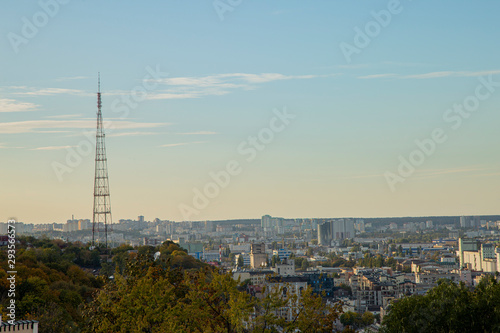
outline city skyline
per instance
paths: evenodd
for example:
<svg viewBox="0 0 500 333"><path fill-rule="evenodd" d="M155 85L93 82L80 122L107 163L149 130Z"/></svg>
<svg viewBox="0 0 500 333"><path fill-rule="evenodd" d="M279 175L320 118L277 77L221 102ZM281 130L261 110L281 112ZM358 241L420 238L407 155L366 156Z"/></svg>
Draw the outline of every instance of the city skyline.
<svg viewBox="0 0 500 333"><path fill-rule="evenodd" d="M0 68L0 151L3 155L0 222L14 216L25 223L64 222L72 216L83 219L92 217L92 191L94 174L97 72L101 72L102 110L105 127L113 222L140 215L174 221L258 218L266 214L291 218L494 215L499 214L500 157L494 153L500 138L497 128L500 118L495 106L500 102L499 48L494 42L500 23L494 18L500 4L493 2L474 4L445 1L435 4L406 1L376 1L368 4L335 2L307 4L297 1L266 3L241 2L236 6L216 7L212 1L196 6L180 3L154 1L143 4L113 1L100 4L98 12L91 2L51 1L22 5L12 1L0 15L6 26L0 43L5 56ZM453 6L453 15L441 15ZM133 15L134 21L118 19Z"/></svg>

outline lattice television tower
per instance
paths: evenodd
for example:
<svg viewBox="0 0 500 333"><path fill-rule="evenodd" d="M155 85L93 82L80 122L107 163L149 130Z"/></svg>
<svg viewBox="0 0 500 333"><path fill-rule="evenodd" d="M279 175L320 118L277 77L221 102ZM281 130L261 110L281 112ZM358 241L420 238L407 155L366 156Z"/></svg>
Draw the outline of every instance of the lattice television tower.
<svg viewBox="0 0 500 333"><path fill-rule="evenodd" d="M97 120L96 143L95 168L94 191L93 217L92 236L92 247L95 247L95 242L101 243L104 241L107 250L108 245L108 232L112 231L111 207L110 202L109 182L108 177L107 162L105 144L105 137L102 119L101 107L100 76L99 72L98 77L97 108Z"/></svg>

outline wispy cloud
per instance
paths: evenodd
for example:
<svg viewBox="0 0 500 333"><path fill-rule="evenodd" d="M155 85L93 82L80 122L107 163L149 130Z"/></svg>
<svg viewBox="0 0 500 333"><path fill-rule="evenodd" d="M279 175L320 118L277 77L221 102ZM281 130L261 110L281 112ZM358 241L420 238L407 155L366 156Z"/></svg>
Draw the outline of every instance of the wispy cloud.
<svg viewBox="0 0 500 333"><path fill-rule="evenodd" d="M181 77L165 78L155 81L169 88L149 94L147 98L152 100L159 99L182 99L199 98L204 96L223 95L227 94L237 89L250 90L255 89L257 85L270 82L282 80L297 80L310 79L336 75L286 75L278 73L263 73L259 74L239 73L228 73L199 77Z"/></svg>
<svg viewBox="0 0 500 333"><path fill-rule="evenodd" d="M436 72L433 72L421 74L410 75L402 76L402 78L409 79L420 79L439 78L451 76L461 76L463 75L459 75L459 72L447 71L440 71Z"/></svg>
<svg viewBox="0 0 500 333"><path fill-rule="evenodd" d="M488 75L500 74L500 70L486 70L482 71L441 71L431 72L419 74L403 75L391 73L384 73L361 76L358 76L358 78L363 79L370 79L385 78L389 77L403 79L428 79L450 77L476 77Z"/></svg>
<svg viewBox="0 0 500 333"><path fill-rule="evenodd" d="M492 173L488 173L472 175L474 177L494 177L492 176L496 177L500 176L500 172L494 172Z"/></svg>
<svg viewBox="0 0 500 333"><path fill-rule="evenodd" d="M65 146L52 146L40 147L29 149L32 150L40 150L44 151L57 150L67 149L71 148L75 148L77 146L71 146L67 145Z"/></svg>
<svg viewBox="0 0 500 333"><path fill-rule="evenodd" d="M418 67L429 66L433 66L432 64L426 63L407 62L401 62L389 61L385 61L381 63L385 65L386 65L402 67Z"/></svg>
<svg viewBox="0 0 500 333"><path fill-rule="evenodd" d="M0 112L17 112L34 111L39 107L37 104L26 102L20 102L13 99L4 99L0 98Z"/></svg>
<svg viewBox="0 0 500 333"><path fill-rule="evenodd" d="M82 96L86 96L93 95L86 92L82 90L77 89L59 88L43 88L39 89L35 88L29 88L25 87L25 89L17 89L24 91L20 91L10 92L14 95L31 96L48 96L61 94L65 94Z"/></svg>
<svg viewBox="0 0 500 333"><path fill-rule="evenodd" d="M199 98L205 96L219 96L227 94L238 89L247 90L256 89L258 85L270 82L284 80L300 80L335 76L340 74L314 75L288 75L277 73L262 73L258 74L242 73L228 73L205 76L195 77L173 77L154 80L150 79L161 86L154 91L148 92L147 99L152 100L175 99L190 99ZM40 88L24 86L6 86L0 88L6 94L17 96L49 96L67 94L65 95L84 96L93 96L96 92L89 92L79 89L50 87ZM131 91L121 90L110 90L102 93L103 95L110 96L129 95ZM59 81L75 80L88 78L83 76L76 76L74 77L66 77L55 79Z"/></svg>
<svg viewBox="0 0 500 333"><path fill-rule="evenodd" d="M207 131L198 131L196 132L191 132L179 133L177 134L184 135L213 135L218 134L217 132Z"/></svg>
<svg viewBox="0 0 500 333"><path fill-rule="evenodd" d="M121 133L112 133L107 136L110 137L116 137L133 136L141 136L152 135L156 135L160 133L152 132L123 132Z"/></svg>
<svg viewBox="0 0 500 333"><path fill-rule="evenodd" d="M72 77L61 77L56 79L56 81L67 81L76 80L87 79L90 77L84 76L74 76Z"/></svg>
<svg viewBox="0 0 500 333"><path fill-rule="evenodd" d="M162 147L174 147L178 146L187 145L191 143L174 143L172 144L166 144L159 146Z"/></svg>
<svg viewBox="0 0 500 333"><path fill-rule="evenodd" d="M35 133L43 133L47 134L60 133L70 133L73 131L65 130L36 130L32 132Z"/></svg>
<svg viewBox="0 0 500 333"><path fill-rule="evenodd" d="M491 168L480 167L476 167L472 166L474 167L453 168L439 169L427 169L421 170L416 172L416 177L419 178L429 178L439 176L452 174L467 173L469 174L484 171L491 170Z"/></svg>
<svg viewBox="0 0 500 333"><path fill-rule="evenodd" d="M384 176L380 174L368 174L366 175L355 175L343 177L341 179L359 179L376 178L381 178Z"/></svg>
<svg viewBox="0 0 500 333"><path fill-rule="evenodd" d="M22 149L26 147L14 146L6 146L6 144L4 143L0 143L0 149Z"/></svg>
<svg viewBox="0 0 500 333"><path fill-rule="evenodd" d="M173 147L186 145L197 144L205 143L205 141L199 141L197 142L186 142L178 143L166 144L159 146L162 147Z"/></svg>
<svg viewBox="0 0 500 333"><path fill-rule="evenodd" d="M203 94L196 92L192 92L194 93L154 93L148 94L147 99L152 100L174 99L189 99L198 98L205 95L209 95L207 94ZM226 93L220 93L217 95L221 95Z"/></svg>
<svg viewBox="0 0 500 333"><path fill-rule="evenodd" d="M28 121L24 121L0 123L0 134L27 133L33 133L42 130L67 129L93 129L95 126L95 121L91 120L32 120ZM128 121L104 121L103 124L106 129L130 129L153 128L168 125L165 123L143 123Z"/></svg>
<svg viewBox="0 0 500 333"><path fill-rule="evenodd" d="M57 119L74 118L82 117L84 115L80 114L66 114L64 115L57 115L47 116L44 118Z"/></svg>
<svg viewBox="0 0 500 333"><path fill-rule="evenodd" d="M376 74L372 75L358 76L358 78L363 79L369 79L384 78L388 78L395 77L398 75L391 73L388 73L384 74Z"/></svg>

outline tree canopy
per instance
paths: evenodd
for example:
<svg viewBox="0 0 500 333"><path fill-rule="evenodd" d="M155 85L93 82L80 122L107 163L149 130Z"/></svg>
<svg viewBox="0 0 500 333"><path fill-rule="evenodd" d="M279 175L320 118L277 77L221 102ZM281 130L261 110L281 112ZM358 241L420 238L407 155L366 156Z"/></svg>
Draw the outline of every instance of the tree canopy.
<svg viewBox="0 0 500 333"><path fill-rule="evenodd" d="M130 263L124 275L117 274L114 281L109 281L95 296L94 301L87 305L84 312L87 319L88 332L258 332L332 332L341 310L340 304L325 304L320 296L313 295L311 289L306 289L302 295L283 298L281 290L272 290L261 299L253 297L241 290L241 283L233 279L231 274L221 272L209 267L193 270L187 270L166 265L144 256ZM281 310L290 304L296 305L292 320L284 320Z"/></svg>
<svg viewBox="0 0 500 333"><path fill-rule="evenodd" d="M432 289L425 295L416 295L395 301L391 306L390 313L383 318L383 332L461 332L500 332L500 285L494 277L487 277L483 279L473 291L462 283L457 284L445 279L439 281L438 285Z"/></svg>

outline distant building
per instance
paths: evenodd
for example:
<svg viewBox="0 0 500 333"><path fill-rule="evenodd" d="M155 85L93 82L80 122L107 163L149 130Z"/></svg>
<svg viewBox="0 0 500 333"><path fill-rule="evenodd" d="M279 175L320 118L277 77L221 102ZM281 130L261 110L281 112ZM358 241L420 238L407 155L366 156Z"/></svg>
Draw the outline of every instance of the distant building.
<svg viewBox="0 0 500 333"><path fill-rule="evenodd" d="M63 224L63 232L73 232L79 230L79 226L78 222L80 222L77 220L67 220L67 222L64 226Z"/></svg>
<svg viewBox="0 0 500 333"><path fill-rule="evenodd" d="M341 240L354 238L355 234L354 229L354 222L350 219L339 219L341 220L336 220L331 222L332 226L332 236L333 240Z"/></svg>
<svg viewBox="0 0 500 333"><path fill-rule="evenodd" d="M480 244L479 240L459 238L459 250L457 254L460 259L460 267L463 268L474 271L481 271L487 273L496 273L500 268L498 264L500 260L500 249L495 247L493 243L486 243Z"/></svg>
<svg viewBox="0 0 500 333"><path fill-rule="evenodd" d="M478 249L478 241L474 239L471 239L459 238L458 244L459 246L458 254L460 262L460 267L464 267L464 252L467 251L477 251ZM461 219L462 221L462 216Z"/></svg>
<svg viewBox="0 0 500 333"><path fill-rule="evenodd" d="M318 244L325 246L330 246L332 240L336 241L340 241L346 239L350 239L354 238L355 234L354 221L351 219L339 219L325 222L322 224L318 225Z"/></svg>
<svg viewBox="0 0 500 333"><path fill-rule="evenodd" d="M270 229L272 227L271 224L271 219L272 219L270 215L263 215L261 219L261 226L263 230Z"/></svg>
<svg viewBox="0 0 500 333"><path fill-rule="evenodd" d="M203 260L210 262L220 261L220 255L219 251L206 251L204 252L203 253Z"/></svg>
<svg viewBox="0 0 500 333"><path fill-rule="evenodd" d="M319 295L324 298L332 298L335 286L334 282L334 278L330 276L326 273L319 272L308 272L303 275L308 278L307 283L311 287L314 294Z"/></svg>
<svg viewBox="0 0 500 333"><path fill-rule="evenodd" d="M32 320L27 320L15 321L11 324L7 321L2 321L2 317L0 314L0 332L7 332L30 333L38 333L38 321Z"/></svg>
<svg viewBox="0 0 500 333"><path fill-rule="evenodd" d="M251 244L250 260L250 264L251 268L256 268L264 266L267 264L267 255L265 251L265 243L260 243L258 244Z"/></svg>
<svg viewBox="0 0 500 333"><path fill-rule="evenodd" d="M269 294L278 291L280 292L282 299L291 299L281 308L275 310L275 314L279 317L283 318L288 321L293 320L299 310L300 302L296 301L293 301L292 295L296 295L300 301L300 299L304 290L307 288L308 277L290 276L286 277L280 276L271 277L266 278L266 294Z"/></svg>
<svg viewBox="0 0 500 333"><path fill-rule="evenodd" d="M181 241L183 242L178 242L178 244L179 246L187 251L189 255L193 255L196 253L205 251L204 250L204 244L202 243L187 242Z"/></svg>
<svg viewBox="0 0 500 333"><path fill-rule="evenodd" d="M87 230L92 229L92 224L89 219L81 219L79 220L78 221L78 230Z"/></svg>
<svg viewBox="0 0 500 333"><path fill-rule="evenodd" d="M294 276L295 274L295 264L293 259L289 260L284 260L284 261L280 263L276 263L272 270L273 271L279 275L284 276Z"/></svg>
<svg viewBox="0 0 500 333"><path fill-rule="evenodd" d="M325 222L325 223L318 225L317 231L318 237L318 244L321 245L326 246L330 246L332 237L331 236L331 225L329 222Z"/></svg>
<svg viewBox="0 0 500 333"><path fill-rule="evenodd" d="M463 228L473 228L480 227L481 223L480 217L478 216L461 216L460 219L460 227Z"/></svg>
<svg viewBox="0 0 500 333"><path fill-rule="evenodd" d="M239 259L241 256L243 261L243 266L250 266L250 254L246 253L242 253L240 254L236 254L235 257L235 265L238 265Z"/></svg>
<svg viewBox="0 0 500 333"><path fill-rule="evenodd" d="M279 260L281 261L289 259L290 256L292 252L290 250L286 249L279 249L277 250L273 250L273 256L278 256Z"/></svg>
<svg viewBox="0 0 500 333"><path fill-rule="evenodd" d="M360 313L367 311L378 312L384 304L384 300L388 298L394 298L398 299L404 296L414 294L416 290L416 284L408 279L403 275L392 276L385 273L381 270L375 269L377 270L369 270L359 271L357 275L351 276L351 286L353 294L356 299L355 303L356 311Z"/></svg>

